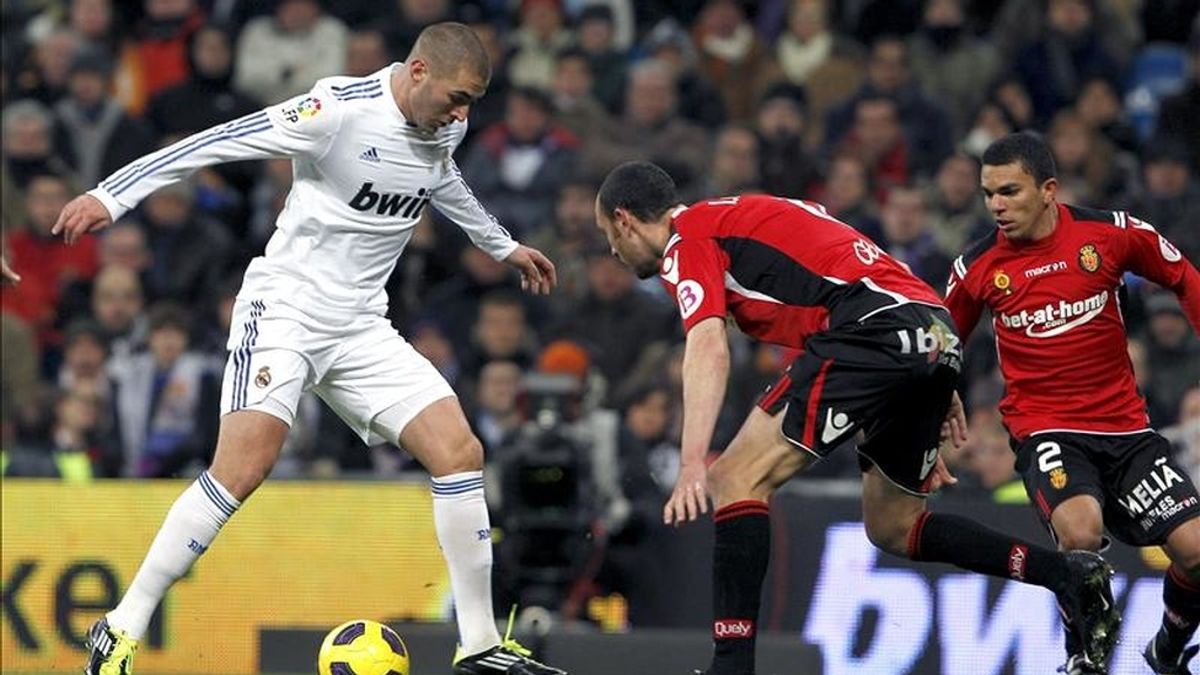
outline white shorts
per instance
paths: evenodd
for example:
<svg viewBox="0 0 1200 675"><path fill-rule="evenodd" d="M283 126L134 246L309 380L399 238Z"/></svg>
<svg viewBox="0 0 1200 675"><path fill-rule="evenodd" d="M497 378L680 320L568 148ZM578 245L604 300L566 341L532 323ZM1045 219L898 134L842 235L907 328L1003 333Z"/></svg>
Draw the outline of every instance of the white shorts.
<svg viewBox="0 0 1200 675"><path fill-rule="evenodd" d="M436 401L456 394L430 362L401 337L384 316L364 314L343 325L330 325L287 305L239 298L235 304L227 348L231 351L224 373L221 395L221 415L242 409L269 413L291 426L302 393L311 389L335 411L367 444L397 443L401 430L421 411Z"/></svg>

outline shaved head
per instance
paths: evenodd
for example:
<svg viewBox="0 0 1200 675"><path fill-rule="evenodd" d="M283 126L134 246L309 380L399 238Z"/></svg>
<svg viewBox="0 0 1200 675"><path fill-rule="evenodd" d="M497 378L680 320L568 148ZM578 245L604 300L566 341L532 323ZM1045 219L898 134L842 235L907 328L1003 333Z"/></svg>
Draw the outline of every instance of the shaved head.
<svg viewBox="0 0 1200 675"><path fill-rule="evenodd" d="M409 55L407 60L420 59L426 63L431 73L439 79L453 78L464 70L484 83L490 82L491 66L486 49L473 30L464 24L452 22L443 22L428 26L419 35Z"/></svg>

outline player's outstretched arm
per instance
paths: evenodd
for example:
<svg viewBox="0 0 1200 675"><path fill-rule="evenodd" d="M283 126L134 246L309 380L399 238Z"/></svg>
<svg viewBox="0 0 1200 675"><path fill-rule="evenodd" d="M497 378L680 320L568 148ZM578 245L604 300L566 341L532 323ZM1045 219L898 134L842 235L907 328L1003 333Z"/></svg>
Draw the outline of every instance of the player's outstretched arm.
<svg viewBox="0 0 1200 675"><path fill-rule="evenodd" d="M88 232L97 231L112 224L113 220L107 208L95 197L89 194L84 194L76 197L64 207L51 231L52 235L62 234L66 243L72 244Z"/></svg>
<svg viewBox="0 0 1200 675"><path fill-rule="evenodd" d="M557 282L555 265L542 253L536 249L523 245L518 245L516 249L504 259L504 262L520 271L522 290L541 295L548 294L555 286Z"/></svg>

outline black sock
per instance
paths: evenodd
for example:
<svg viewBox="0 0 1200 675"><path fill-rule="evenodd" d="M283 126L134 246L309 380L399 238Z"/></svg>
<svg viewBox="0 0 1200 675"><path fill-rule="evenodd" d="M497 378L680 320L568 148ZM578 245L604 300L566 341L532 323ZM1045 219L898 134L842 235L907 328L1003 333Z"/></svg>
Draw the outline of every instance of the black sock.
<svg viewBox="0 0 1200 675"><path fill-rule="evenodd" d="M767 503L755 500L743 500L728 505L714 512L715 527L713 604L714 616L713 630L714 654L709 675L753 675L755 666L755 646L762 585L770 555L770 527Z"/></svg>
<svg viewBox="0 0 1200 675"><path fill-rule="evenodd" d="M1065 557L1060 553L992 530L973 520L951 514L924 512L914 525L909 536L909 556L912 560L949 563L964 569L996 577L1009 578L1031 584L1045 587L1057 593L1068 580L1069 575Z"/></svg>
<svg viewBox="0 0 1200 675"><path fill-rule="evenodd" d="M1200 589L1195 582L1187 578L1175 565L1170 565L1164 578L1163 593L1164 609L1162 625L1157 636L1156 652L1159 658L1170 663L1176 660L1194 633L1200 620Z"/></svg>

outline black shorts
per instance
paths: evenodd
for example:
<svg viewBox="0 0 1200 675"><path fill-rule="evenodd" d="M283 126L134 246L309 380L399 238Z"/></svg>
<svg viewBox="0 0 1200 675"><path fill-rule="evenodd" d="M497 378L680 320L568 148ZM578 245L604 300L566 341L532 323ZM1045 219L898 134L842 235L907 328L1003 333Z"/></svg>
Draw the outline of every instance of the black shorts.
<svg viewBox="0 0 1200 675"><path fill-rule="evenodd" d="M948 313L941 309L908 303L853 324L814 335L806 342L805 351L757 403L760 408L773 415L786 408L782 426L783 435L794 444L822 459L861 429L866 438L858 448L860 464L865 472L874 464L892 483L913 494L924 496L936 460L941 429L961 367L961 346Z"/></svg>
<svg viewBox="0 0 1200 675"><path fill-rule="evenodd" d="M1017 454L1016 465L1036 510L1049 528L1052 511L1066 499L1083 494L1091 495L1101 504L1105 527L1118 540L1134 546L1162 545L1174 529L1200 513L1200 497L1187 473L1173 458L1170 443L1156 432L1148 431L1134 434L1108 435L1067 432L1038 433L1013 446Z"/></svg>

